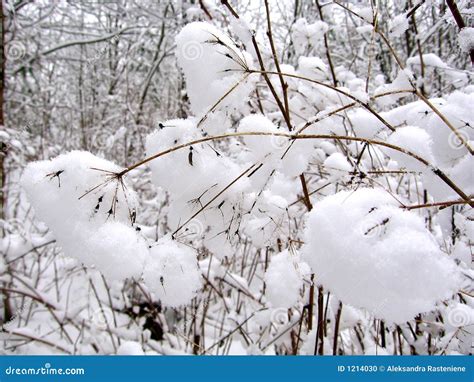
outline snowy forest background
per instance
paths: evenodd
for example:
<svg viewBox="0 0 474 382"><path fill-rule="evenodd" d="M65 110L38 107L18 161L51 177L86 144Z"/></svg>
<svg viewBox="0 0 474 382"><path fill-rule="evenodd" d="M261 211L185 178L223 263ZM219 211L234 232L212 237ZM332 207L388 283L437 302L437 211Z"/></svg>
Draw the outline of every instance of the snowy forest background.
<svg viewBox="0 0 474 382"><path fill-rule="evenodd" d="M413 0L331 1L324 0L186 1L119 0L87 1L4 0L1 132L2 206L0 213L1 352L5 354L362 354L472 354L474 315L472 255L474 236L473 113L474 9L468 1Z"/></svg>

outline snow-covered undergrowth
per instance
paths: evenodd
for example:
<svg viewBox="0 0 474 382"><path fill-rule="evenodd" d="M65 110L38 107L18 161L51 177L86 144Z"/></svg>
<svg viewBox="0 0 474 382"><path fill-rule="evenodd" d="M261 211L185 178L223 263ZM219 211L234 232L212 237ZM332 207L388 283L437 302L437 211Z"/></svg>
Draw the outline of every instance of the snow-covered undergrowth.
<svg viewBox="0 0 474 382"><path fill-rule="evenodd" d="M460 76L458 89L442 96L426 98L419 92L414 74L418 61L410 59L390 84L378 76L370 84L342 66L332 67L313 51L329 31L328 23L299 20L294 24L293 37L298 57L295 65L275 62L270 47L241 20L231 22L231 34L205 22L188 23L176 37L177 62L184 74L192 115L162 121L145 137L145 160L124 167L85 151L73 151L26 165L20 182L39 222L25 235L11 234L2 239L2 283L17 309L5 327L4 348L6 352L41 353L174 354L192 352L196 354L443 354L468 353L474 328L471 257L474 234L473 212L474 176L472 110L474 91ZM405 14L393 19L391 37L396 38L409 27ZM47 258L37 250L55 240L57 252ZM446 65L435 55L425 57L425 65ZM360 10L364 24L371 20L366 11ZM24 254L31 254L35 261L28 263ZM14 271L28 268L20 278ZM333 87L330 71L338 84Z"/></svg>
<svg viewBox="0 0 474 382"><path fill-rule="evenodd" d="M342 302L371 311L377 317L389 322L407 322L419 313L433 311L437 302L450 298L460 286L459 281L459 271L452 260L447 257L440 249L431 233L426 229L424 220L414 213L400 209L395 199L388 193L380 189L359 188L355 191L342 191L326 198L309 213L304 251L307 261L315 271L322 284L339 296Z"/></svg>

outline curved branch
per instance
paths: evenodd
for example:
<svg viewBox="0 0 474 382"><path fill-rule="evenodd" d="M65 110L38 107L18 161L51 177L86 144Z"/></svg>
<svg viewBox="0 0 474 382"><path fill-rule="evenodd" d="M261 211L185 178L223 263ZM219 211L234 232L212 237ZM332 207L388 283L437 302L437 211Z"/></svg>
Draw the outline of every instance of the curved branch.
<svg viewBox="0 0 474 382"><path fill-rule="evenodd" d="M194 145L211 141L226 139L233 137L248 136L275 136L286 137L293 141L299 139L320 139L343 140L355 141L385 147L400 152L413 158L427 167L446 184L468 204L474 208L474 201L466 194L440 169L432 166L429 161L410 151L386 142L357 137L343 136L324 134L299 134L299 135L287 133L253 132L239 132L235 133L231 133L214 136L205 137L175 146L144 159L128 167L115 175L120 178L134 169L162 156L187 147Z"/></svg>
<svg viewBox="0 0 474 382"><path fill-rule="evenodd" d="M294 74L286 73L281 72L281 73L270 71L264 71L250 70L250 73L255 73L269 75L267 74L276 75L280 75L307 81L330 89L347 97L359 104L366 109L376 117L381 122L394 133L395 128L376 112L371 106L357 98L351 94L343 90L333 86L320 81L315 80L305 77Z"/></svg>

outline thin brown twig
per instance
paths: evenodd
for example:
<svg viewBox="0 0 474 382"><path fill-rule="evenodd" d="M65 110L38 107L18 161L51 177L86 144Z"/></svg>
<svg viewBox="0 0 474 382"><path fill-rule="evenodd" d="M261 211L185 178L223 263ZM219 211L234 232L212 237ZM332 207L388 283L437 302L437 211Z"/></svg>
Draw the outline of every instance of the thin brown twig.
<svg viewBox="0 0 474 382"><path fill-rule="evenodd" d="M257 55L257 56L261 70L260 71L250 70L249 69L249 73L258 73L263 75L264 79L274 98L283 116L289 130L292 131L292 126L287 113L284 106L281 101L272 83L269 78L268 74L271 73L266 71L262 56L256 40L254 35L252 37L252 42ZM281 76L283 73L274 72L273 73Z"/></svg>
<svg viewBox="0 0 474 382"><path fill-rule="evenodd" d="M333 355L337 355L338 345L339 329L340 323L340 319L342 314L342 310L343 306L342 302L339 302L338 310L337 311L336 316L334 333L333 344Z"/></svg>
<svg viewBox="0 0 474 382"><path fill-rule="evenodd" d="M281 73L281 75L303 80L325 87L343 95L351 99L366 109L376 117L381 122L388 128L392 131L396 131L390 123L389 123L367 103L357 98L351 94L341 89L329 84L295 74L285 73ZM279 72L267 71L261 71L251 70L250 73L266 74L277 75Z"/></svg>
<svg viewBox="0 0 474 382"><path fill-rule="evenodd" d="M443 114L426 98L413 82L409 79L410 83L414 89L416 95L434 112L438 115L438 116L448 127L456 136L462 144L468 150L471 155L474 155L474 151L469 144L464 138ZM397 63L401 70L405 69L405 65L401 60L385 35L378 27L373 21L372 24L346 6L342 4L335 0L334 3L340 6L371 25L374 26L374 30L381 38L387 47ZM452 9L460 15L455 3L453 0L447 0L448 4L451 3L456 7L456 10ZM471 50L471 57L474 65L474 50ZM464 21L461 21L458 16L456 21L462 23L457 26L463 25Z"/></svg>
<svg viewBox="0 0 474 382"><path fill-rule="evenodd" d="M411 79L408 79L416 94L420 99L423 102L432 110L457 137L464 147L468 150L471 155L474 155L474 151L466 140L443 114L427 99L413 82ZM405 70L405 66L397 54L387 38L383 32L379 29L375 27L375 30L379 35L382 39L394 58L401 70Z"/></svg>
<svg viewBox="0 0 474 382"><path fill-rule="evenodd" d="M338 84L335 72L334 66L330 52L328 40L327 35L325 32L323 38L324 41L326 56L329 65L332 78L334 87L338 87ZM325 22L325 19L323 13L322 7L319 2L319 0L316 0L316 6L317 6L321 21Z"/></svg>
<svg viewBox="0 0 474 382"><path fill-rule="evenodd" d="M459 10L455 1L453 0L446 0L446 2L460 30L461 29L467 26L466 25L462 16ZM474 50L472 47L469 52L471 60L471 63L474 67Z"/></svg>
<svg viewBox="0 0 474 382"><path fill-rule="evenodd" d="M234 9L229 3L228 0L221 0L221 2L231 13L235 18L239 19L239 15L238 14Z"/></svg>
<svg viewBox="0 0 474 382"><path fill-rule="evenodd" d="M413 158L424 165L443 181L464 200L472 207L474 207L474 201L467 195L441 170L433 166L429 161L410 151L384 141L380 141L357 137L332 135L328 134L299 134L281 133L259 132L239 132L235 133L229 133L221 135L206 137L195 140L175 146L144 159L126 168L117 174L117 177L121 177L134 169L162 156L189 146L210 141L225 139L242 136L276 136L287 137L291 140L302 139L320 139L341 140L345 140L363 142L369 144L381 146L401 152Z"/></svg>
<svg viewBox="0 0 474 382"><path fill-rule="evenodd" d="M179 232L182 228L203 211L228 189L240 179L252 169L256 166L253 164L249 167L228 184L212 198L196 212L182 224L172 233L172 237L174 238L177 232Z"/></svg>
<svg viewBox="0 0 474 382"><path fill-rule="evenodd" d="M311 211L313 207L311 203L310 196L308 192L308 190L306 180L303 172L301 175L300 173L300 179L302 186L305 204L307 208L308 211Z"/></svg>
<svg viewBox="0 0 474 382"><path fill-rule="evenodd" d="M446 201L430 203L418 204L416 205L406 206L402 208L409 210L425 208L438 207L441 209L456 205L461 205L468 204L468 202L464 200L456 200L452 201Z"/></svg>
<svg viewBox="0 0 474 382"><path fill-rule="evenodd" d="M267 21L267 35L269 40L273 58L277 72L279 73L279 78L282 90L284 102L284 107L286 116L285 120L291 124L288 126L290 131L292 130L290 117L288 97L288 85L285 81L282 75L276 50L273 37L271 24L269 4L268 5L268 0L265 0L265 5Z"/></svg>

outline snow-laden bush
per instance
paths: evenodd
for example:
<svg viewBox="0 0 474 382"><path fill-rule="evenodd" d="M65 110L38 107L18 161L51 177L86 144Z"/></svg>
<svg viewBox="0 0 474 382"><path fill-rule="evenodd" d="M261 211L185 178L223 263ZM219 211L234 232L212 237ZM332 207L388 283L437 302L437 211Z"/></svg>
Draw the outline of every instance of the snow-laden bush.
<svg viewBox="0 0 474 382"><path fill-rule="evenodd" d="M136 354L193 352L197 354L241 353L254 354L360 354L417 353L422 354L467 353L465 342L472 330L472 273L470 260L474 235L472 206L474 190L472 144L474 140L471 113L474 92L465 86L436 98L423 95L416 74L419 66L413 57L395 71L390 82L378 75L360 76L326 51L332 28L338 28L329 12L323 11L324 20L297 19L291 32L292 44L281 58L273 51L286 42L281 36L275 49L273 37L252 31L246 21L233 19L230 30L242 40L211 23L191 22L176 37L177 66L183 71L191 114L164 119L150 128L143 142L144 158L121 166L85 151L69 151L49 160L33 161L24 168L21 183L41 225L30 230L45 232L48 227L65 257L56 260L63 275L71 275L70 289L82 298L73 311L49 265L45 266L48 282L23 282L33 291L34 303L46 305L54 318L52 344L63 334L66 342L59 352ZM7 255L0 267L4 282L16 282L9 264L38 249L29 244L34 239L16 234L2 240L1 247ZM28 317L37 324L34 332L20 320L7 328L12 335L31 339L48 337L44 309ZM360 9L358 34L376 33L370 9ZM398 38L409 26L404 12L389 22L391 38ZM74 282L89 285L94 301L71 286ZM81 337L84 347L76 348L73 339ZM432 56L426 56L426 65L436 61Z"/></svg>
<svg viewBox="0 0 474 382"><path fill-rule="evenodd" d="M437 303L450 298L458 289L460 285L459 271L452 260L442 253L435 239L426 228L423 219L414 213L400 209L397 201L388 193L381 189L370 189L360 188L356 191L342 191L319 202L309 215L305 237L305 258L314 270L317 283L325 286L346 304L367 309L377 317L390 322L402 323L413 319L417 314L434 310Z"/></svg>
<svg viewBox="0 0 474 382"><path fill-rule="evenodd" d="M143 276L147 285L160 299L164 305L176 307L189 303L200 284L200 276L195 252L189 248L177 246L173 241L163 239L152 245L134 227L136 212L136 195L119 175L120 167L86 152L75 151L60 156L50 161L35 162L27 166L23 178L23 185L40 219L52 228L58 242L67 255L75 258L85 265L94 267L111 280L139 279Z"/></svg>

